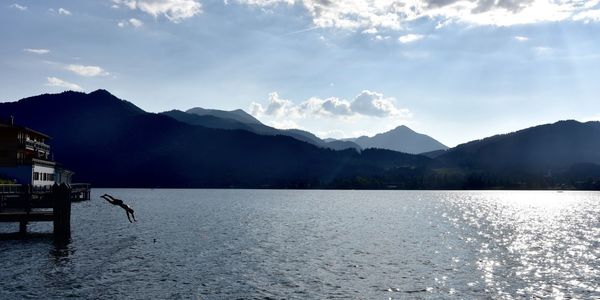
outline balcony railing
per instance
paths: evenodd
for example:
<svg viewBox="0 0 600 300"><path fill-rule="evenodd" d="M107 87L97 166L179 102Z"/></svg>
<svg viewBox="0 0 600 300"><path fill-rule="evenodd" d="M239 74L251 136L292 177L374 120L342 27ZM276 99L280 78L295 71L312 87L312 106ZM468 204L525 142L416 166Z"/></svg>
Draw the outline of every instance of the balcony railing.
<svg viewBox="0 0 600 300"><path fill-rule="evenodd" d="M35 150L41 150L50 151L50 146L42 142L31 140L25 140L22 144L27 147L30 147Z"/></svg>

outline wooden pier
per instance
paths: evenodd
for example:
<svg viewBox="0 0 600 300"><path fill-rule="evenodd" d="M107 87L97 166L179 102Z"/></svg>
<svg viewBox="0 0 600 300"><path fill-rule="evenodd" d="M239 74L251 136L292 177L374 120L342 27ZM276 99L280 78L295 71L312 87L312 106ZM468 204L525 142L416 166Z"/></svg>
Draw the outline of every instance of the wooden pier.
<svg viewBox="0 0 600 300"><path fill-rule="evenodd" d="M91 185L88 183L74 183L70 185L71 189L71 201L77 201L90 200L91 196Z"/></svg>
<svg viewBox="0 0 600 300"><path fill-rule="evenodd" d="M0 222L17 222L20 224L19 229L20 233L25 234L27 230L27 224L30 222L53 222L54 236L56 241L68 241L70 238L70 226L71 204L73 196L77 196L79 200L85 198L89 199L90 190L88 185L82 185L73 187L63 183L46 188L33 187L30 185L0 185Z"/></svg>

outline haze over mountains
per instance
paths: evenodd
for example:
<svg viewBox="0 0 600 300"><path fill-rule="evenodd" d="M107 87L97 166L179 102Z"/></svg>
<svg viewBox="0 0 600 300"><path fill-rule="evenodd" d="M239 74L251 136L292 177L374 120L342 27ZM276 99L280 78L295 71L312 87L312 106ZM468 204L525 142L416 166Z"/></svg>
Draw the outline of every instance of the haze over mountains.
<svg viewBox="0 0 600 300"><path fill-rule="evenodd" d="M430 152L427 156L380 149L364 149L358 152L350 141L341 142L340 150L333 150L331 144L340 141L322 140L307 132L295 130L280 130L264 125L243 111L228 112L195 108L187 112L171 111L159 114L147 113L131 103L117 98L102 89L91 93L68 92L35 96L15 102L0 103L0 118L14 116L16 123L44 132L53 137L51 144L56 160L76 172L76 180L109 187L226 187L279 188L389 188L412 189L515 188L565 188L600 189L600 122L561 121L467 143L448 150ZM415 151L421 147L445 147L429 137L420 135L405 127L399 127L389 132L370 138L355 139L360 148L379 147L396 147L390 140L403 142L406 136L419 138L413 143L405 143L404 152Z"/></svg>

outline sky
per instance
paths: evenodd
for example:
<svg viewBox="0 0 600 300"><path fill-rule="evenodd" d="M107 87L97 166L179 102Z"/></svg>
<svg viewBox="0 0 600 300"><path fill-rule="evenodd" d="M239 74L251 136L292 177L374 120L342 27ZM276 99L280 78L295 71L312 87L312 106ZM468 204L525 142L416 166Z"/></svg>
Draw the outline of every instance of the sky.
<svg viewBox="0 0 600 300"><path fill-rule="evenodd" d="M403 125L429 135L450 146L492 135L565 119L600 120L600 0L224 0L104 0L72 1L0 0L0 101L13 101L33 95L73 90L89 92L102 88L150 112L197 107L231 110L241 108L268 125L280 128L298 128L310 131L323 138L344 138L376 134Z"/></svg>

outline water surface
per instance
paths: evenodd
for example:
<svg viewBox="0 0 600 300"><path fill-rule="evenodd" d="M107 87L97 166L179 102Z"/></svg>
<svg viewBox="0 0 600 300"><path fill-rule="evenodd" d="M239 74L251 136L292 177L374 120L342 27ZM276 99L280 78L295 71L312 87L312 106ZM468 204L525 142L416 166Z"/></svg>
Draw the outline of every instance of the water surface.
<svg viewBox="0 0 600 300"><path fill-rule="evenodd" d="M236 298L275 299L294 299L499 298L564 297L589 298L600 297L600 192L480 192L235 190L112 190L94 189L91 201L74 204L72 215L72 242L66 247L57 247L47 233L53 229L50 223L29 224L29 230L35 233L24 240L8 239L5 234L0 243L0 299L40 298L53 299L72 297L112 299L232 299ZM100 199L104 192L123 199L134 208L139 222L130 225L123 210ZM0 224L0 233L18 231L18 224Z"/></svg>

